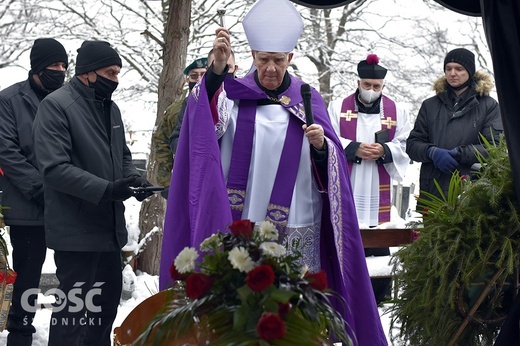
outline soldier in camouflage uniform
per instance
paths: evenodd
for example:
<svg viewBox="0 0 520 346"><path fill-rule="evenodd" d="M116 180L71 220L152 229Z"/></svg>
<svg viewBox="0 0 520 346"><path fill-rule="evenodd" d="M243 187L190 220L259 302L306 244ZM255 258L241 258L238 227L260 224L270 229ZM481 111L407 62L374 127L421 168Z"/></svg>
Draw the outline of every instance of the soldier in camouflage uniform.
<svg viewBox="0 0 520 346"><path fill-rule="evenodd" d="M161 194L164 198L168 198L168 190L170 183L174 157L175 154L170 147L170 137L176 124L179 113L184 111L186 105L186 101L187 92L179 100L171 104L166 110L161 121L158 126L157 130L154 134L154 139L156 156L157 174L157 184L165 187ZM198 58L185 68L184 73L190 90L202 77L207 67L207 58Z"/></svg>
<svg viewBox="0 0 520 346"><path fill-rule="evenodd" d="M170 185L171 173L173 166L173 153L170 148L169 143L169 138L177 120L178 114L187 95L183 95L179 100L173 103L167 108L161 121L158 126L157 130L154 135L155 139L156 162L157 166L157 181L158 185L167 187ZM166 189L160 193L166 198L167 194Z"/></svg>

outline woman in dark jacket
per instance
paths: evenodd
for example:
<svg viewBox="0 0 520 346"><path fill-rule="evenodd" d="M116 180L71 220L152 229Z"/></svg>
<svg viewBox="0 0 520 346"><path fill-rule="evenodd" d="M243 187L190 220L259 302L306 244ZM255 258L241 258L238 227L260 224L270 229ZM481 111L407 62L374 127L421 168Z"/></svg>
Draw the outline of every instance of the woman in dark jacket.
<svg viewBox="0 0 520 346"><path fill-rule="evenodd" d="M441 195L434 183L434 179L439 184L445 196L447 192L453 171L458 170L461 175L471 174L473 164L478 163L476 151L486 155L486 151L481 141L481 134L491 143L498 143L500 134L503 130L498 103L488 95L494 84L490 76L482 71L475 72L474 54L464 48L458 48L448 53L444 62L445 75L434 82L433 88L436 92L436 96L431 97L423 102L414 126L407 141L407 153L412 160L422 163L420 174L420 182L421 198L424 198L423 191L428 192L440 197Z"/></svg>

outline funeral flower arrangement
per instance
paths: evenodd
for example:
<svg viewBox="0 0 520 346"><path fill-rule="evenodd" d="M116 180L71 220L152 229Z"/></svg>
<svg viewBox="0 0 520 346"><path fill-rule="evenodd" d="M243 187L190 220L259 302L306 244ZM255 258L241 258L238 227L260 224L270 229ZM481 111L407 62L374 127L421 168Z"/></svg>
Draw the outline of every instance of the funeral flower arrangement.
<svg viewBox="0 0 520 346"><path fill-rule="evenodd" d="M198 251L192 247L187 247L179 253L170 270L172 277L185 293L184 304L173 304L171 309L158 318L148 329L149 334L154 327L157 331L153 339L175 339L197 324L209 334L212 345L327 345L332 337L346 345L351 345L342 314L333 308L331 300L336 298L345 309L344 300L327 288L327 278L325 272L308 273L301 265L299 253L291 254L280 242L279 232L272 223L264 221L255 229L254 224L248 220L238 220L229 226L230 232L214 234L201 243Z"/></svg>

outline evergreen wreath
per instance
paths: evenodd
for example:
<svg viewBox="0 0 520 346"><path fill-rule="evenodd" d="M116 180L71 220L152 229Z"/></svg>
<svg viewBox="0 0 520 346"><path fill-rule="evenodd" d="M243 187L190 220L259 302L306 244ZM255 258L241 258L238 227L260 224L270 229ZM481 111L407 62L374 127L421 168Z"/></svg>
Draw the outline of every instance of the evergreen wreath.
<svg viewBox="0 0 520 346"><path fill-rule="evenodd" d="M492 345L507 314L509 307L517 293L517 282L520 256L520 225L518 203L515 194L506 143L503 137L496 147L481 137L488 154L487 158L476 151L482 168L471 177L461 176L456 171L451 179L448 193L441 198L425 193L425 198L418 199L418 205L424 206L422 227L416 241L395 253L392 259L393 273L400 296L389 310L391 317L391 339L394 344L400 340L406 340L409 345Z"/></svg>

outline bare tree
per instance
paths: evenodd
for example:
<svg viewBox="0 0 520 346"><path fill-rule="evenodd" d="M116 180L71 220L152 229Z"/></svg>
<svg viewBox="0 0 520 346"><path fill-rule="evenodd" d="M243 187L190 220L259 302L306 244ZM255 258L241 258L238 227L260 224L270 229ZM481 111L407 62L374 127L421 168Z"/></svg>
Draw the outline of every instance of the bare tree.
<svg viewBox="0 0 520 346"><path fill-rule="evenodd" d="M20 66L20 59L21 55L32 47L33 40L41 36L42 30L50 29L50 25L45 25L45 19L36 6L15 0L5 0L0 3L0 35L1 39L0 46L0 69L13 66ZM35 0L31 3L38 4L43 1ZM49 30L50 35L44 35L49 38L53 33ZM39 22L43 22L41 26L35 24Z"/></svg>
<svg viewBox="0 0 520 346"><path fill-rule="evenodd" d="M377 54L381 60L381 64L389 69L385 92L398 101L406 104L408 109L412 115L416 114L423 100L429 96L433 96L431 88L432 82L442 74L442 61L447 51L460 45L470 49L476 53L481 67L485 69L491 64L480 20L461 15L457 16L431 0L411 5L409 1L385 0L357 0L345 6L333 9L320 10L314 9L301 9L307 24L297 49L315 66L316 75L305 75L304 71L310 70L296 67L304 77L317 79L320 91L327 102L333 98L344 97L354 91L357 86L357 63L371 53ZM457 18L450 24L451 30L440 24L440 20L447 16ZM422 10L411 10L410 6L416 7Z"/></svg>
<svg viewBox="0 0 520 346"><path fill-rule="evenodd" d="M159 83L159 98L156 125L159 123L166 108L173 102L179 99L182 93L178 88L184 77L179 68L186 65L186 52L188 44L190 21L191 0L172 0L166 9L168 14L165 27L164 38L163 68ZM149 273L157 274L159 270L162 234L165 206L164 199L156 195L142 202L139 222L141 234L144 238L155 226L161 230L152 236L146 246L146 250L140 256L139 265L140 269ZM155 151L151 150L147 170L147 177L155 183L157 175L157 168L155 164ZM152 142L151 148L155 147Z"/></svg>
<svg viewBox="0 0 520 346"><path fill-rule="evenodd" d="M102 40L110 42L122 57L124 65L123 73L136 75L135 82L131 85L123 85L117 91L117 99L128 100L143 94L157 94L160 74L162 70L163 36L165 19L161 2L141 0L102 0L98 1L82 0L69 1L65 0L56 0L48 2L43 1L31 6L45 16L45 21L53 26L53 32L58 33L65 40L72 40L77 41L78 45L84 40ZM74 66L74 56L72 65Z"/></svg>
<svg viewBox="0 0 520 346"><path fill-rule="evenodd" d="M415 116L423 99L433 95L431 85L442 73L442 60L447 51L460 45L475 52L481 68L489 70L490 59L480 19L457 15L431 0L411 4L405 0L356 0L347 5L331 9L313 9L296 5L306 23L303 34L298 43L291 68L296 75L317 87L327 102L335 98L346 96L355 90L357 78L356 64L370 53L375 53L380 57L382 65L389 69L386 92L397 101L405 104L411 114ZM192 11L192 31L188 52L189 60L205 55L210 48L216 22L215 17L217 7L226 7L233 47L239 61L249 59L249 48L240 23L254 0L240 1L216 1L197 0ZM446 18L455 18L448 26L441 23ZM243 72L250 66L241 66Z"/></svg>

